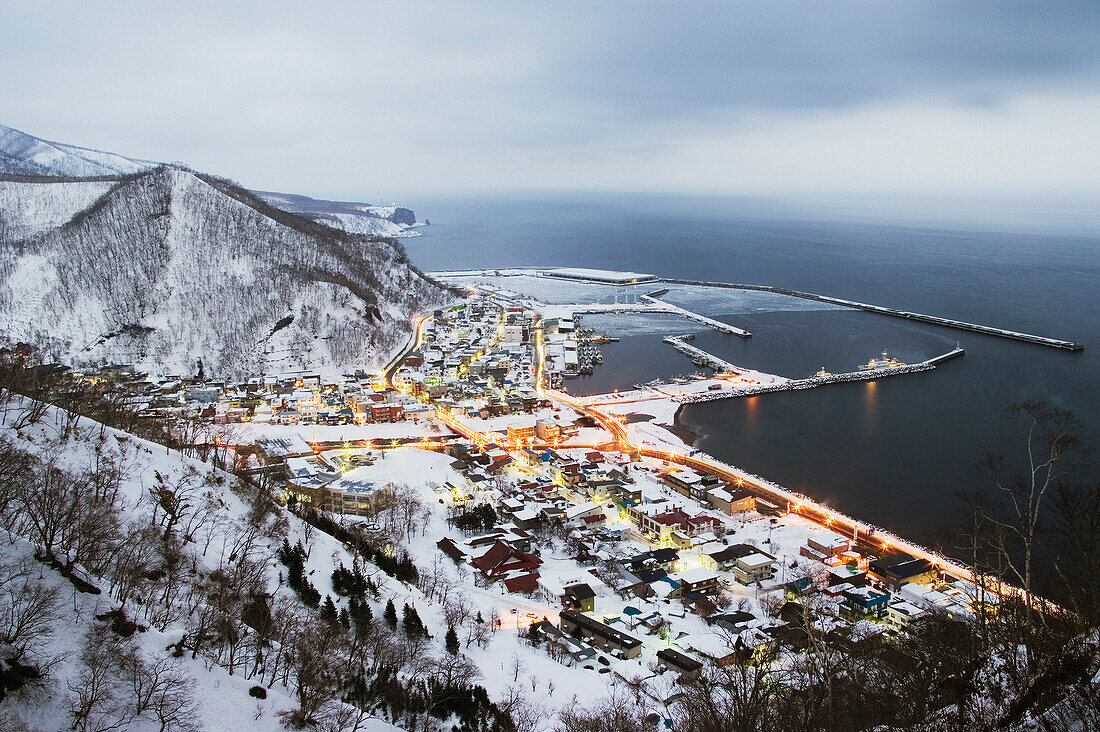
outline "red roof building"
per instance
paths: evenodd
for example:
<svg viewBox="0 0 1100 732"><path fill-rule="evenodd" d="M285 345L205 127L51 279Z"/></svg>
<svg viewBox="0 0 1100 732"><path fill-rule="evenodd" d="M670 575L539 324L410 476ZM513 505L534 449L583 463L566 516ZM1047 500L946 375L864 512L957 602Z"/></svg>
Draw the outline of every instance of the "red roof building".
<svg viewBox="0 0 1100 732"><path fill-rule="evenodd" d="M537 569L543 562L536 555L520 551L502 540L498 539L486 553L472 560L472 564L487 577L496 578L510 571L529 571Z"/></svg>
<svg viewBox="0 0 1100 732"><path fill-rule="evenodd" d="M504 580L504 584L509 593L522 593L527 594L533 592L538 586L539 572L530 572L530 573L511 578Z"/></svg>

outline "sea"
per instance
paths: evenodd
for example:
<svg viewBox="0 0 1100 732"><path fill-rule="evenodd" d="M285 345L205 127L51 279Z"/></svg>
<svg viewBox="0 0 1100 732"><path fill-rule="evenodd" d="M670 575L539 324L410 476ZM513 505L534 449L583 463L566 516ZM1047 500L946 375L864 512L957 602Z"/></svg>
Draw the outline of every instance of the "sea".
<svg viewBox="0 0 1100 732"><path fill-rule="evenodd" d="M423 270L552 266L634 271L672 278L775 285L1082 343L1084 351L1072 352L852 310L808 307L806 301L790 301L790 307L748 298L743 305L719 299L705 313L753 332L750 340L666 321L643 327L601 316L585 321L621 339L603 347L605 362L592 376L567 383L572 393L595 393L699 370L660 339L663 335L695 331L694 344L734 364L790 377L806 377L820 370L848 372L884 351L906 363L919 361L961 346L966 354L931 371L864 382L687 405L678 416L700 450L857 517L951 552L952 537L966 514L958 493L987 485L976 467L987 453L1003 454L1016 464L1027 453L1024 426L1005 417L1010 403L1038 399L1079 417L1085 442L1100 448L1100 227L1087 217L1077 220L1007 209L968 218L964 205L942 221L932 209L913 215L846 207L732 199L612 195L541 195L413 201L419 218L432 222L403 242L413 262Z"/></svg>

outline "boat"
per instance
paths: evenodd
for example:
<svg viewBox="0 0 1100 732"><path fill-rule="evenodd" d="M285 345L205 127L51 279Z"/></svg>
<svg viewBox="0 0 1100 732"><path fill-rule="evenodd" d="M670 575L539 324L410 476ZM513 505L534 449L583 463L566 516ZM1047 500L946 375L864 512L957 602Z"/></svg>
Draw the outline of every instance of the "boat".
<svg viewBox="0 0 1100 732"><path fill-rule="evenodd" d="M889 356L885 350L881 353L881 358L877 357L870 360L867 364L863 364L859 366L859 370L864 371L894 368L907 365Z"/></svg>
<svg viewBox="0 0 1100 732"><path fill-rule="evenodd" d="M831 376L833 373L826 371L824 367L823 367L812 376L817 377L824 377Z"/></svg>

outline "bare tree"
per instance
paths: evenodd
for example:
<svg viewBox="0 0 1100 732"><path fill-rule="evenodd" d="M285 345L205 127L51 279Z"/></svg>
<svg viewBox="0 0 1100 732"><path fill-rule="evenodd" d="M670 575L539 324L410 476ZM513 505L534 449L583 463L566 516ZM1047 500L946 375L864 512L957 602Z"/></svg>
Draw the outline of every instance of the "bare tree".
<svg viewBox="0 0 1100 732"><path fill-rule="evenodd" d="M610 696L590 706L579 706L574 698L574 703L565 705L559 712L559 723L555 729L559 732L649 732L654 728L646 719L647 715L646 710L638 705L630 694L613 688Z"/></svg>
<svg viewBox="0 0 1100 732"><path fill-rule="evenodd" d="M36 578L37 573L25 562L14 562L0 559L0 646L8 647L16 660L37 652L52 635L54 626L61 617L61 600L59 591Z"/></svg>

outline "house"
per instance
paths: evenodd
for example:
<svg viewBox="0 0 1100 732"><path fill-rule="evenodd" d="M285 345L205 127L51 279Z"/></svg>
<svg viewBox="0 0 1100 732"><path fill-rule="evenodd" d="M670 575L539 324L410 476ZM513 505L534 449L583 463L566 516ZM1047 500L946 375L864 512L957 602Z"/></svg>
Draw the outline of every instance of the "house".
<svg viewBox="0 0 1100 732"><path fill-rule="evenodd" d="M716 625L727 630L735 632L739 632L745 628L748 623L756 619L754 615L748 612L742 611L734 611L713 615L707 618L708 625Z"/></svg>
<svg viewBox="0 0 1100 732"><path fill-rule="evenodd" d="M788 600L794 600L800 597L814 593L816 589L812 578L808 576L804 576L787 582L784 586L785 596Z"/></svg>
<svg viewBox="0 0 1100 732"><path fill-rule="evenodd" d="M910 583L925 584L933 581L938 575L938 571L934 564L924 559L918 559L906 554L901 554L888 558L882 558L870 564L870 572L879 577L890 587L896 589L902 585Z"/></svg>
<svg viewBox="0 0 1100 732"><path fill-rule="evenodd" d="M595 598L595 592L589 584L585 583L579 583L565 587L562 602L564 607L582 612L591 612L594 610Z"/></svg>
<svg viewBox="0 0 1100 732"><path fill-rule="evenodd" d="M775 558L763 552L757 552L752 554L738 558L735 563L734 570L734 578L742 584L749 585L765 580L771 579L774 575L775 569Z"/></svg>
<svg viewBox="0 0 1100 732"><path fill-rule="evenodd" d="M447 537L437 542L437 547L455 562L460 563L465 560L466 555L451 538Z"/></svg>
<svg viewBox="0 0 1100 732"><path fill-rule="evenodd" d="M880 619L886 615L891 596L889 592L880 591L870 587L853 587L842 591L841 612L851 619Z"/></svg>
<svg viewBox="0 0 1100 732"><path fill-rule="evenodd" d="M898 631L903 631L908 629L912 621L920 617L929 611L904 600L892 602L888 607L886 618L886 624Z"/></svg>
<svg viewBox="0 0 1100 732"><path fill-rule="evenodd" d="M692 674L700 670L704 666L701 662L683 653L671 648L667 648L660 650L657 654L658 662L663 666L668 669L681 674Z"/></svg>
<svg viewBox="0 0 1100 732"><path fill-rule="evenodd" d="M718 569L728 571L732 571L738 559L760 552L757 548L747 544L740 543L729 546L717 551L699 554L703 565L711 569Z"/></svg>
<svg viewBox="0 0 1100 732"><path fill-rule="evenodd" d="M525 574L505 579L503 584L509 593L531 594L538 586L539 575L538 571Z"/></svg>
<svg viewBox="0 0 1100 732"><path fill-rule="evenodd" d="M755 496L743 488L737 488L732 490L722 487L710 489L706 495L707 501L712 507L728 515L755 510L756 501Z"/></svg>
<svg viewBox="0 0 1100 732"><path fill-rule="evenodd" d="M682 597L689 597L695 594L717 594L719 590L719 581L720 577L715 571L700 567L680 573L674 578L680 583Z"/></svg>
<svg viewBox="0 0 1100 732"><path fill-rule="evenodd" d="M639 639L574 610L567 609L560 612L560 626L562 630L575 638L584 638L594 645L608 651L616 651L627 659L635 658L641 653L642 643Z"/></svg>
<svg viewBox="0 0 1100 732"><path fill-rule="evenodd" d="M560 659L567 658L574 663L583 663L596 657L597 653L594 648L570 636L548 621L544 620L532 625L528 631L531 638L542 638L546 643L551 656Z"/></svg>
<svg viewBox="0 0 1100 732"><path fill-rule="evenodd" d="M674 549L665 547L645 552L634 556L627 560L629 570L636 573L640 570L647 567L656 567L662 569L666 572L674 569L679 560L678 552Z"/></svg>
<svg viewBox="0 0 1100 732"><path fill-rule="evenodd" d="M850 547L850 540L830 532L822 532L809 537L806 544L800 548L800 554L805 557L823 562L827 558L848 551Z"/></svg>
<svg viewBox="0 0 1100 732"><path fill-rule="evenodd" d="M603 507L597 502L592 501L586 503L568 507L565 511L565 518L566 522L584 519L589 516L599 515L603 515L604 511Z"/></svg>
<svg viewBox="0 0 1100 732"><path fill-rule="evenodd" d="M490 549L484 554L472 560L472 564L485 576L492 579L496 578L510 571L530 571L536 569L542 564L542 560L536 556L519 550L502 540L498 538Z"/></svg>

